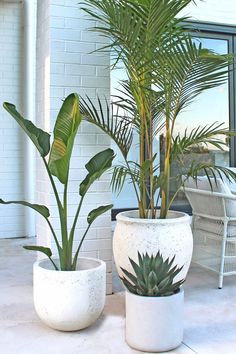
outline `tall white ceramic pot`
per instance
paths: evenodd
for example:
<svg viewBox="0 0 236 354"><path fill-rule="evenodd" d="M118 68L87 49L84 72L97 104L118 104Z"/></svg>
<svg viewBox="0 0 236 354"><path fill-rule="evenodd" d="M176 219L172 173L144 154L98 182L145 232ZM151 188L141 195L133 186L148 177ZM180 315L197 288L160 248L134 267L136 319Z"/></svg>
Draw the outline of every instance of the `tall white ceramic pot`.
<svg viewBox="0 0 236 354"><path fill-rule="evenodd" d="M175 261L174 265L183 266L182 270L175 279L177 281L185 278L189 268L192 256L193 244L193 240L189 215L181 212L169 211L167 219L140 219L138 216L138 211L131 211L123 212L117 215L117 221L113 241L113 247L114 257L118 273L121 277L123 275L120 266L131 272L133 271L128 258L138 261L138 251L141 253L156 254L159 250L164 259L169 257L171 258L175 256Z"/></svg>
<svg viewBox="0 0 236 354"><path fill-rule="evenodd" d="M136 295L126 291L126 341L131 347L140 351L151 352L165 352L173 349L179 346L183 339L183 321L184 299L184 293L182 289L180 292L174 295L161 297L149 297Z"/></svg>
<svg viewBox="0 0 236 354"><path fill-rule="evenodd" d="M52 266L49 260L45 259L35 263L33 272L34 292L34 303L36 311L41 320L48 326L61 331L76 331L87 327L97 320L103 310L105 302L106 286L106 264L101 260L90 258L78 258L77 271L55 271Z"/></svg>

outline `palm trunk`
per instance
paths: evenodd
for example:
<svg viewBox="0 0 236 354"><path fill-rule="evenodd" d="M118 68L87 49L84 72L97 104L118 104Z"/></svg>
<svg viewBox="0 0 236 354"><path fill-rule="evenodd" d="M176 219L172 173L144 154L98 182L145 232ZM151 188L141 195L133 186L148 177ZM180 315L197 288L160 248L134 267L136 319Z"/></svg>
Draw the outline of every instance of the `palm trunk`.
<svg viewBox="0 0 236 354"><path fill-rule="evenodd" d="M145 138L143 126L141 128L142 130L140 136L140 180L142 181L141 184L140 189L141 195L139 209L140 218L145 218L146 206L146 194L145 187L146 189L145 182L143 176L143 174L142 167L145 160Z"/></svg>
<svg viewBox="0 0 236 354"><path fill-rule="evenodd" d="M169 200L170 180L170 162L171 142L171 135L169 127L168 119L167 118L166 131L166 143L165 150L164 171L164 184L162 188L161 195L162 198L161 203L160 217L161 219L165 219L167 215L169 207Z"/></svg>
<svg viewBox="0 0 236 354"><path fill-rule="evenodd" d="M150 198L151 198L150 202L151 218L154 219L155 219L156 215L155 209L155 205L153 189L154 189L153 182L154 178L153 167L153 163L151 163L150 170L149 182L150 188ZM149 160L152 160L153 158L153 132L152 121L152 117L150 113L150 118L149 122L150 126L149 127Z"/></svg>

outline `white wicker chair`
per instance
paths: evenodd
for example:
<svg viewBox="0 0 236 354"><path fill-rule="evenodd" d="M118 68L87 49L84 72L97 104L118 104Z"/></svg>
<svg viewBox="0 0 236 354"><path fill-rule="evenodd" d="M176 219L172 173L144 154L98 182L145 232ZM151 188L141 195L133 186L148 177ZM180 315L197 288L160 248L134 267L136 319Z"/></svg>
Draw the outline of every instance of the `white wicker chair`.
<svg viewBox="0 0 236 354"><path fill-rule="evenodd" d="M225 183L218 179L216 184L214 180L211 180L212 186L212 191L207 177L199 177L197 184L194 180L189 180L185 185L184 190L187 198L192 208L193 215L192 224L194 243L193 262L198 264L219 274L219 288L222 289L224 276L236 275L236 195L232 194L230 188L231 184ZM235 181L232 187L233 192L236 188Z"/></svg>

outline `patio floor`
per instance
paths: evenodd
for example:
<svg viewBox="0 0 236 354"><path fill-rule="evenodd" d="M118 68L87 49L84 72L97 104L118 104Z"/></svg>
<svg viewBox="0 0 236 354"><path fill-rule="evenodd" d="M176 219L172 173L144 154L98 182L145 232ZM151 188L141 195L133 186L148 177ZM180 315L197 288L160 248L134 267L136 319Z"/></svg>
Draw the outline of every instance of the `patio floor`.
<svg viewBox="0 0 236 354"><path fill-rule="evenodd" d="M69 333L58 332L48 328L39 321L33 307L32 294L32 265L35 255L22 249L21 246L25 243L25 239L17 239L13 240L0 240L0 282L1 286L0 297L0 353L7 354L117 354L134 354L140 353L131 349L126 345L124 337L124 293L117 293L111 296L107 296L106 307L103 315L96 324L88 329L79 332ZM193 353L206 354L236 354L236 277L225 278L224 287L221 291L217 289L217 278L216 274L203 270L193 265L185 286L186 301L185 306L185 334L183 346L170 353L183 354ZM119 292L120 288L119 280L114 275L114 289Z"/></svg>

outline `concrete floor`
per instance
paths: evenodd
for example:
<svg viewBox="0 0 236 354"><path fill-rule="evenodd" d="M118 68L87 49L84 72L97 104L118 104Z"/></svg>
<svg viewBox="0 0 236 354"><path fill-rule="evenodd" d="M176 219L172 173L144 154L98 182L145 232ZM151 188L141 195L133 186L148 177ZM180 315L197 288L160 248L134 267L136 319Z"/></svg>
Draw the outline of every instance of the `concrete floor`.
<svg viewBox="0 0 236 354"><path fill-rule="evenodd" d="M140 353L129 348L125 342L124 335L124 296L122 292L107 297L104 313L94 326L82 331L73 333L66 333L58 332L48 328L40 322L34 310L32 298L32 264L35 257L34 253L23 250L21 246L25 243L24 238L14 240L0 240L0 354L7 354L136 354ZM185 286L186 301L185 306L185 333L183 346L170 353L183 354L197 353L202 354L236 354L236 277L225 278L224 289L217 290L217 276L213 273L201 269L197 267L192 267ZM121 289L118 279L114 276L114 284L117 291Z"/></svg>

